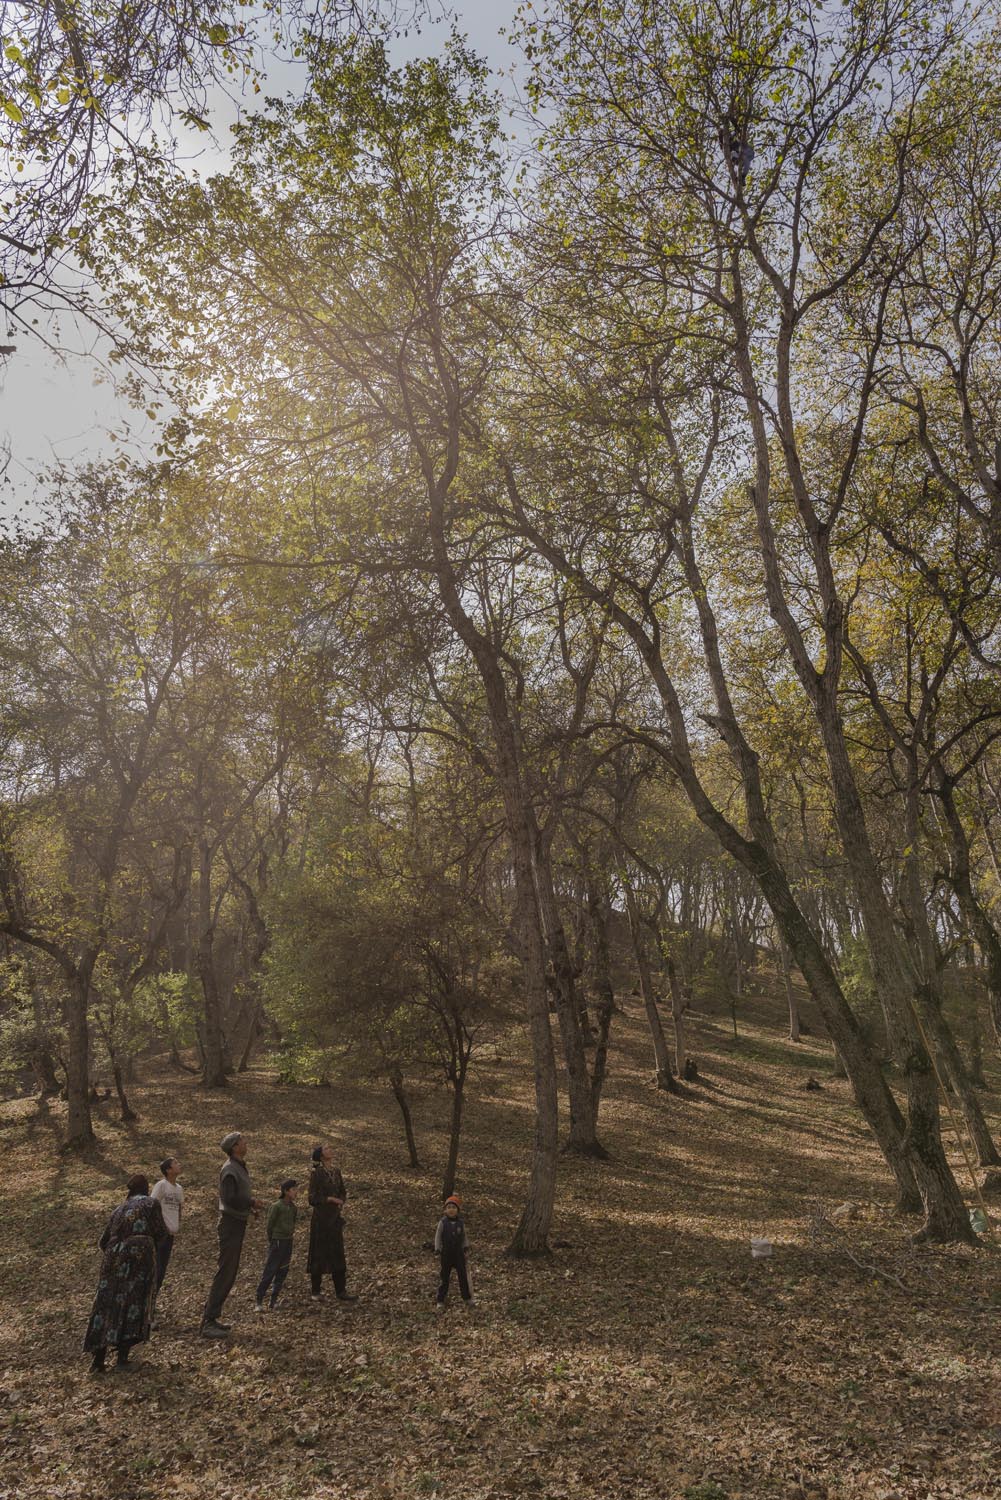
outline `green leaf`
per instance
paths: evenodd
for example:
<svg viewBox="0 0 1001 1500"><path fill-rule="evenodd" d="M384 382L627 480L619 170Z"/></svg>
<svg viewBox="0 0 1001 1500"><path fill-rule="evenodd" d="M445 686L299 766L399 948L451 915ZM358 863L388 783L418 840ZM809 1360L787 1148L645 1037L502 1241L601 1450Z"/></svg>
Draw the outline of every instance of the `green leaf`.
<svg viewBox="0 0 1001 1500"><path fill-rule="evenodd" d="M3 112L12 120L16 123L22 123L24 118L22 110L14 101L4 98L0 102L2 104Z"/></svg>

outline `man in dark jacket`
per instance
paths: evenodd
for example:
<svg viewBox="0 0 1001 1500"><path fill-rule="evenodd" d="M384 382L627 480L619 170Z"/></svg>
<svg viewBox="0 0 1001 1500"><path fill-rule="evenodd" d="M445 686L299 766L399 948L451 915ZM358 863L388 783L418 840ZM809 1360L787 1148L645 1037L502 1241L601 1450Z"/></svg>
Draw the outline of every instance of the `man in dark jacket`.
<svg viewBox="0 0 1001 1500"><path fill-rule="evenodd" d="M249 1173L245 1163L247 1144L243 1134L233 1131L222 1140L221 1147L227 1158L221 1170L219 1183L218 1266L203 1313L201 1332L204 1337L222 1338L226 1336L230 1326L219 1321L223 1307L237 1276L246 1228L251 1213L256 1214L260 1206L260 1201L252 1196Z"/></svg>

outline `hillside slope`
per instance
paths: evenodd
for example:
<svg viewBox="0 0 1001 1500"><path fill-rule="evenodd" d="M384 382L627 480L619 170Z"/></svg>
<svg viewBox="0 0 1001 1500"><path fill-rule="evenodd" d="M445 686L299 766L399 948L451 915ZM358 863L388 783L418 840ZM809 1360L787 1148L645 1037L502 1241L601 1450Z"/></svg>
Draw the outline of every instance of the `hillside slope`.
<svg viewBox="0 0 1001 1500"><path fill-rule="evenodd" d="M264 1069L217 1093L169 1072L152 1076L134 1092L142 1120L127 1128L104 1105L96 1149L84 1160L59 1155L60 1108L25 1099L2 1106L2 1322L4 1377L0 1404L0 1496L305 1500L461 1495L466 1500L538 1497L542 1500L910 1499L1001 1496L1001 1387L998 1383L1000 1263L996 1249L911 1249L883 1167L822 1044L784 1042L778 1001L753 1000L734 1044L722 1016L696 1015L691 1043L706 1079L682 1100L654 1091L638 1000L616 1019L602 1127L609 1163L562 1161L553 1259L544 1265L509 1262L502 1253L520 1208L532 1124L526 1071L516 1055L495 1060L473 1079L461 1171L478 1308L433 1318L434 1257L421 1247L434 1233L448 1103L432 1090L417 1093L416 1118L426 1173L408 1171L392 1096L365 1080L327 1090L277 1086ZM235 1126L250 1136L249 1167L263 1198L285 1174L305 1180L312 1143L329 1136L349 1185L348 1257L357 1306L311 1305L304 1272L308 1211L301 1219L285 1311L255 1319L251 1300L265 1251L262 1225L251 1226L238 1284L226 1309L235 1331L227 1347L197 1338L197 1320L213 1266L214 1185L222 1134ZM98 1271L97 1238L130 1170L152 1169L168 1151L183 1156L189 1207L161 1301L160 1324L132 1376L89 1377L80 1346ZM751 1235L773 1240L772 1259L751 1261ZM854 1207L831 1223L822 1216L845 1202ZM998 1125L996 1090L984 1096Z"/></svg>

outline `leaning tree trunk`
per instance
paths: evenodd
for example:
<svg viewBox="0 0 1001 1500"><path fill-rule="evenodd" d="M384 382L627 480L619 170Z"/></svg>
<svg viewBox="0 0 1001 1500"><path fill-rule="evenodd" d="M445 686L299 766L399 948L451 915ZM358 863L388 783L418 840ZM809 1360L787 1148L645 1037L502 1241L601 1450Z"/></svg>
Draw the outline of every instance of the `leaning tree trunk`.
<svg viewBox="0 0 1001 1500"><path fill-rule="evenodd" d="M943 1010L937 944L923 896L918 849L920 845L920 812L916 768L912 768L911 784L908 789L906 809L906 830L910 851L905 857L902 887L905 910L915 937L922 979L915 987L916 1009L930 1046L934 1048L946 1078L959 1104L980 1166L1000 1166L1001 1159Z"/></svg>
<svg viewBox="0 0 1001 1500"><path fill-rule="evenodd" d="M836 695L829 689L818 698L818 717L831 775L838 828L858 901L874 978L879 993L892 1053L904 1076L907 1094L910 1155L925 1214L925 1224L920 1237L931 1241L975 1243L963 1199L947 1160L942 1140L937 1079L917 1019L917 977L904 952L870 844L862 804L846 748Z"/></svg>
<svg viewBox="0 0 1001 1500"><path fill-rule="evenodd" d="M140 1118L137 1112L132 1108L125 1091L123 1070L120 1062L116 1056L112 1061L112 1070L113 1080L120 1108L120 1116L123 1121L130 1122L136 1121Z"/></svg>
<svg viewBox="0 0 1001 1500"><path fill-rule="evenodd" d="M401 1069L395 1068L389 1074L391 1087L402 1116L410 1166L415 1169L420 1169L421 1163L418 1156L409 1097L406 1091L403 1075Z"/></svg>
<svg viewBox="0 0 1001 1500"><path fill-rule="evenodd" d="M956 1097L977 1157L977 1164L982 1167L1001 1166L1001 1158L952 1032L942 1012L940 997L934 993L931 985L919 986L920 1010L931 1045L935 1047L947 1082Z"/></svg>
<svg viewBox="0 0 1001 1500"><path fill-rule="evenodd" d="M965 1205L947 1161L941 1137L937 1088L932 1066L913 1013L915 977L900 943L869 836L860 792L848 750L840 698L840 670L844 654L847 611L839 592L829 533L819 526L810 531L810 547L823 613L825 665L818 671L788 601L774 531L768 434L749 346L742 327L737 352L742 391L753 426L757 476L749 491L757 525L767 601L782 634L789 657L811 706L825 751L836 823L862 918L874 979L881 998L890 1044L905 1081L908 1106L907 1153L909 1169L918 1186L925 1215L922 1239L974 1242ZM783 366L777 398L783 414L786 467L801 516L809 514L805 482L798 466L788 383L788 364ZM746 786L749 774L755 779L753 824L767 818L757 769L749 763L750 747L744 742L739 751ZM729 722L722 731L732 743L737 735ZM850 1076L853 1063L841 1048ZM800 953L789 942L802 973ZM782 340L789 338L789 325L783 325ZM713 661L714 687L720 674ZM709 607L698 603L701 616Z"/></svg>
<svg viewBox="0 0 1001 1500"><path fill-rule="evenodd" d="M952 861L948 878L954 890L967 925L979 945L986 970L986 988L995 1044L1001 1052L1001 935L974 889L971 872L969 839L955 804L954 790L951 781L941 775L936 789L941 800L950 834Z"/></svg>
<svg viewBox="0 0 1001 1500"><path fill-rule="evenodd" d="M920 1207L916 1155L897 1105L838 982L823 944L811 929L797 903L787 875L777 856L775 833L767 813L757 758L743 737L734 714L718 648L715 620L706 590L685 541L686 573L690 576L706 649L706 658L720 710L719 725L741 774L751 837L744 835L709 797L692 760L686 721L677 691L664 662L657 637L617 602L611 603L611 614L635 645L659 694L669 729L669 746L663 752L700 821L757 881L849 1073L855 1097L897 1181L900 1207L914 1212ZM585 571L568 562L558 549L548 544L520 507L517 516L528 537L595 602L608 608L607 598Z"/></svg>

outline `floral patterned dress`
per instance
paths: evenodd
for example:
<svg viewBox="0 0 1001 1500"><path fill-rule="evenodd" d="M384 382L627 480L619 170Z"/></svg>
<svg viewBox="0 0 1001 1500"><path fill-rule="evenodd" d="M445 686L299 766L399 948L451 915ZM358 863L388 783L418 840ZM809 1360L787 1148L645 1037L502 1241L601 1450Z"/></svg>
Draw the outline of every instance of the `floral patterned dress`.
<svg viewBox="0 0 1001 1500"><path fill-rule="evenodd" d="M99 1243L104 1252L96 1297L84 1341L84 1349L90 1353L111 1346L130 1345L148 1340L155 1298L157 1277L156 1244L168 1234L159 1203L145 1195L136 1195L129 1198L115 1210Z"/></svg>

